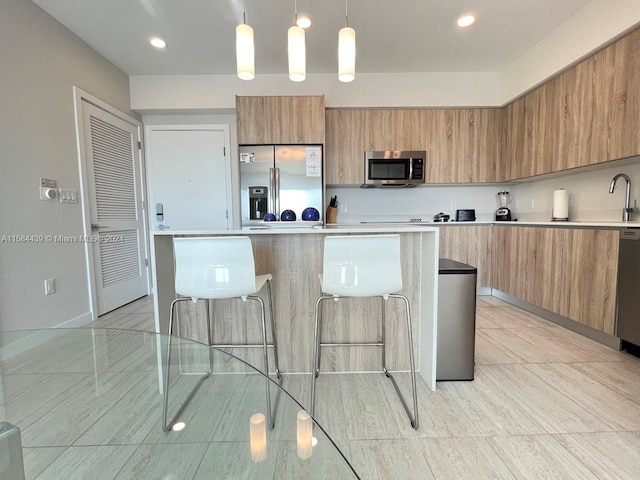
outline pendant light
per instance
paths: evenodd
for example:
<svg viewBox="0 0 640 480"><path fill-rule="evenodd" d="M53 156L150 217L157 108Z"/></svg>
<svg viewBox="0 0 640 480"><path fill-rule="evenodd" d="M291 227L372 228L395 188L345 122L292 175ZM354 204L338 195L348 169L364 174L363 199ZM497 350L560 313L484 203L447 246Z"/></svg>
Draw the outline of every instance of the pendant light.
<svg viewBox="0 0 640 480"><path fill-rule="evenodd" d="M255 78L254 51L254 32L252 27L246 23L246 0L245 0L243 7L243 23L236 26L236 45L237 67L237 74L240 79L247 80L251 80Z"/></svg>
<svg viewBox="0 0 640 480"><path fill-rule="evenodd" d="M338 60L339 80L342 82L352 82L355 78L355 59L356 53L355 34L355 30L348 26L348 0L345 0L345 27L339 30L339 36Z"/></svg>
<svg viewBox="0 0 640 480"><path fill-rule="evenodd" d="M289 77L291 81L298 82L304 81L306 77L306 58L305 35L305 30L301 27L297 26L297 0L294 0L294 25L288 29L288 49Z"/></svg>

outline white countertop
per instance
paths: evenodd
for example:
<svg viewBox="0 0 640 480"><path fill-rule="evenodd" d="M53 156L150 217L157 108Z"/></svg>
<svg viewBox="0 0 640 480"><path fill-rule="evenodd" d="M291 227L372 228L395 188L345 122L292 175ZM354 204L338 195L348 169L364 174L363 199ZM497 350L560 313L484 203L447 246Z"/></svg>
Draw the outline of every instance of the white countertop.
<svg viewBox="0 0 640 480"><path fill-rule="evenodd" d="M226 235L248 235L299 234L316 234L341 233L379 233L402 232L437 232L437 225L433 224L404 224L392 225L388 224L366 225L338 225L306 227L294 227L290 228L282 227L276 228L252 227L239 230L199 229L176 229L152 230L151 234L155 236L190 235L205 235L209 234Z"/></svg>
<svg viewBox="0 0 640 480"><path fill-rule="evenodd" d="M582 221L519 221L501 222L489 222L494 225L523 225L544 226L567 227L605 227L618 228L631 227L640 228L640 221L629 221L631 222L614 221L586 220Z"/></svg>
<svg viewBox="0 0 640 480"><path fill-rule="evenodd" d="M457 222L453 221L447 222L417 222L413 223L389 222L369 222L358 224L343 224L341 225L353 227L360 225L369 226L387 226L392 227L395 225L418 225L438 227L455 226L488 225L503 225L516 226L521 225L544 226L567 227L609 227L613 228L628 227L640 228L640 221L633 221L627 222L619 221L597 220L548 221L528 221L524 220L510 221L501 221L489 220L479 221L478 220L471 222Z"/></svg>
<svg viewBox="0 0 640 480"><path fill-rule="evenodd" d="M462 222L427 222L405 223L382 223L317 225L308 227L295 225L291 227L280 225L276 227L247 227L237 230L204 229L200 228L152 230L150 234L159 236L186 235L239 235L306 234L324 234L336 232L345 233L378 233L401 232L432 232L441 227L482 225L523 226L547 226L571 228L587 227L592 228L622 228L629 227L640 228L640 221L623 222L619 221L595 221L571 221L563 222L541 221L510 221L506 222L486 221Z"/></svg>

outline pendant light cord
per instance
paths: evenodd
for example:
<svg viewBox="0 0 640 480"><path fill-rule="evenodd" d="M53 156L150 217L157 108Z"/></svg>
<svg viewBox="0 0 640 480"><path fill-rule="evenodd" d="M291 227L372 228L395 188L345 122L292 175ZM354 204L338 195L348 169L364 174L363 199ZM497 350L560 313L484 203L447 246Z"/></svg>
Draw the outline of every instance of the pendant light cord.
<svg viewBox="0 0 640 480"><path fill-rule="evenodd" d="M294 24L297 24L297 18L298 20L297 13L297 0L294 0Z"/></svg>
<svg viewBox="0 0 640 480"><path fill-rule="evenodd" d="M348 21L348 0L345 0L345 24L347 28L349 26Z"/></svg>
<svg viewBox="0 0 640 480"><path fill-rule="evenodd" d="M246 24L246 0L244 0L243 3L243 23Z"/></svg>

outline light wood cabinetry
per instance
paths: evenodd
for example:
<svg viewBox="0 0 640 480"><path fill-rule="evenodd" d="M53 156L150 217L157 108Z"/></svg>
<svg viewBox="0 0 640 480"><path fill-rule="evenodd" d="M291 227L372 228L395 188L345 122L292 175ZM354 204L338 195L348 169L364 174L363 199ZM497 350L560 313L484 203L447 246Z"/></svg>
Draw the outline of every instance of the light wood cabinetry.
<svg viewBox="0 0 640 480"><path fill-rule="evenodd" d="M325 162L326 184L359 185L364 183L364 151L367 150L364 138L364 126L365 110L356 109L327 109L326 114L326 133Z"/></svg>
<svg viewBox="0 0 640 480"><path fill-rule="evenodd" d="M333 109L326 112L327 143L326 166L328 184L360 184L364 181L363 155L365 150L427 150L426 183L465 183L498 181L497 171L501 148L503 120L503 109Z"/></svg>
<svg viewBox="0 0 640 480"><path fill-rule="evenodd" d="M632 33L508 105L505 109L506 127L506 140L501 169L508 179L517 179L599 163L640 154L640 137L637 133L640 114L640 30Z"/></svg>
<svg viewBox="0 0 640 480"><path fill-rule="evenodd" d="M365 150L425 150L426 124L426 110L416 109L373 109L364 111L364 122Z"/></svg>
<svg viewBox="0 0 640 480"><path fill-rule="evenodd" d="M435 110L426 110L426 147L428 160L427 167L427 183L458 183L497 182L497 169L500 153L501 130L503 113L501 109L439 109Z"/></svg>
<svg viewBox="0 0 640 480"><path fill-rule="evenodd" d="M591 230L583 229L494 226L492 233L493 255L492 286L498 290L602 332L613 335L615 330L618 247L618 230Z"/></svg>
<svg viewBox="0 0 640 480"><path fill-rule="evenodd" d="M446 258L458 261L476 267L478 271L477 278L477 288L491 287L491 266L492 262L491 235L492 226L466 226L448 225L439 229L440 242L439 251L440 258Z"/></svg>
<svg viewBox="0 0 640 480"><path fill-rule="evenodd" d="M324 96L279 96L267 97L237 96L236 101L238 136L238 144L324 144L325 138L325 125Z"/></svg>

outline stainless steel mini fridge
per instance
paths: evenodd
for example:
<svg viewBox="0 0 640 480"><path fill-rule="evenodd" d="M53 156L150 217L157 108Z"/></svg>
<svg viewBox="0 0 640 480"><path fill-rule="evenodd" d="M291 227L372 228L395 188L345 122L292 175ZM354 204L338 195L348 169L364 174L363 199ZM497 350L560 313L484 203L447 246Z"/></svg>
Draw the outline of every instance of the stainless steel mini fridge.
<svg viewBox="0 0 640 480"><path fill-rule="evenodd" d="M474 380L476 299L476 289L477 269L469 265L448 259L439 259L438 293L437 352L436 381L461 380Z"/></svg>
<svg viewBox="0 0 640 480"><path fill-rule="evenodd" d="M322 221L323 215L323 199L322 176L323 172L322 145L258 145L256 146L240 146L240 171L242 226L250 226L261 222L266 213L273 213L279 222L282 211L291 210L295 212L297 220L301 220L303 209L310 207L317 209Z"/></svg>

